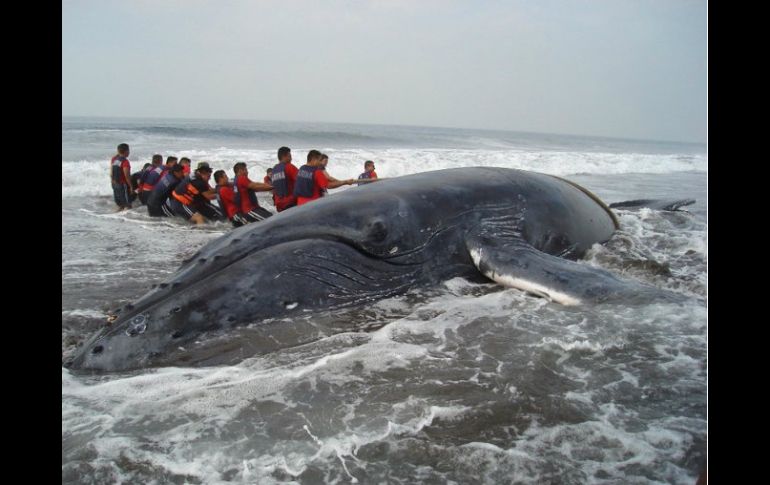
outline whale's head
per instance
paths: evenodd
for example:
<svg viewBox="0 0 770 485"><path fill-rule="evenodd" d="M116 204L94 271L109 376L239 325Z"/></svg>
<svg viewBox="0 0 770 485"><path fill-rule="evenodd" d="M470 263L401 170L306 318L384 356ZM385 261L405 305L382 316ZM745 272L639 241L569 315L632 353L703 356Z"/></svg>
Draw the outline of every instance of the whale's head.
<svg viewBox="0 0 770 485"><path fill-rule="evenodd" d="M414 282L418 266L390 263L387 258L380 258L375 254L386 254L393 247L388 239L398 232L371 218L369 225L361 224L366 238L351 241L338 232L331 238L301 238L275 243L249 253L231 262L220 261L206 271L188 271L183 279L175 275L162 291L169 289L176 283L178 291L152 293L121 309L116 318L81 347L67 366L75 370L118 371L169 364L175 361L193 362L200 361L194 353L213 340L237 326L259 327L267 320L283 319L302 319L319 309L332 310L379 299L402 292ZM266 348L267 344L256 342L252 347Z"/></svg>

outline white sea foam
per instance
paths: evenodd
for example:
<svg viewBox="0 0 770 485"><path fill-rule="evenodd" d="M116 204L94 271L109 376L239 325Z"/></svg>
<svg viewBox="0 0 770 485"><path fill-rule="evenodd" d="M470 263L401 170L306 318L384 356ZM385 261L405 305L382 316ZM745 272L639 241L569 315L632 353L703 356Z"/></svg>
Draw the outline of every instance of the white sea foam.
<svg viewBox="0 0 770 485"><path fill-rule="evenodd" d="M327 171L337 178L356 178L363 170L363 161L374 160L379 177L396 177L426 171L450 168L481 166L523 169L562 176L580 174L663 173L687 171L707 171L707 159L705 155L695 155L688 157L660 154L567 152L557 151L530 152L518 150L416 149L393 148L380 150L368 149L334 149L328 148L323 150L331 157ZM101 160L62 160L62 197L112 195L109 179L109 153ZM236 161L247 161L251 180L261 181L265 174L265 170L276 163L274 150L253 150L219 147L210 149L191 149L175 153L179 157L186 156L192 159L194 167L200 161L208 161L214 169L224 169L232 177L232 167ZM151 159L150 154L132 159L132 173L138 170ZM300 149L293 149L295 165L302 165L307 151Z"/></svg>
<svg viewBox="0 0 770 485"><path fill-rule="evenodd" d="M62 317L81 317L92 318L105 319L105 313L91 309L78 309L76 310L62 311Z"/></svg>
<svg viewBox="0 0 770 485"><path fill-rule="evenodd" d="M453 460L453 471L473 470L483 463L482 482L495 482L501 473L517 472L524 482L538 483L555 455L580 477L604 476L620 479L631 465L653 469L679 459L691 443L682 426L697 434L702 422L670 423L666 420L647 421L641 430L626 429L625 421L636 418L637 411L606 401L606 392L624 393L622 385L639 388L638 370L620 368L611 382L596 384L598 365L585 365L585 358L604 363L606 351L623 347L622 334L602 338L591 322L603 314L570 314L514 290L501 290L477 296L453 293L435 296L408 315L370 334L339 334L274 355L252 358L234 366L195 369L169 368L106 378L83 378L62 370L62 420L68 435L87 436L97 456L88 462L97 469L113 469L115 462L146 463L165 474L186 475L205 482L221 482L223 472L235 483L273 483L296 479L314 469L324 470L328 482L350 483L373 463L361 458L361 450L387 442L392 451L429 431L443 432L454 423L473 418L474 406L444 400L444 394L416 396L413 391L394 401L378 395L397 396L401 393L398 377L385 377L392 373L410 375L421 385L447 390L459 385L483 389L495 384L513 405L532 400L531 385L510 375L510 357L529 352L534 361L546 349L584 359L558 364L560 379L568 379L580 386L563 394L563 403L590 414L589 422L529 426L509 443L473 441L463 446L448 446L435 441L428 446ZM660 310L653 307L640 313L637 309L605 310L627 331L661 329ZM676 350L662 344L656 348L664 364L674 358L680 370L694 372L688 359L676 359ZM676 483L690 479L686 470L670 464L658 474ZM477 366L474 377L463 379L459 368L454 378L440 377L447 366L459 366ZM503 358L495 342L518 346ZM123 466L113 471L127 481L136 480ZM415 476L435 477L436 469L425 468ZM273 423L285 423L293 432L277 432ZM448 285L458 291L463 285L457 279ZM379 386L384 380L394 379L385 390ZM514 374L534 372L525 366Z"/></svg>

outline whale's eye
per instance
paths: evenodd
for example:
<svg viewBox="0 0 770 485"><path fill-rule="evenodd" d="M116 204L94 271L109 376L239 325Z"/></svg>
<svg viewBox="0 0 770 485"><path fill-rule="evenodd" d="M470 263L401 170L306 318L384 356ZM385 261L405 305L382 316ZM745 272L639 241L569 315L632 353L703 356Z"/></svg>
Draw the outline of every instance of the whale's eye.
<svg viewBox="0 0 770 485"><path fill-rule="evenodd" d="M366 225L366 232L367 240L375 242L380 242L384 241L387 237L388 233L386 225L380 220L376 220Z"/></svg>

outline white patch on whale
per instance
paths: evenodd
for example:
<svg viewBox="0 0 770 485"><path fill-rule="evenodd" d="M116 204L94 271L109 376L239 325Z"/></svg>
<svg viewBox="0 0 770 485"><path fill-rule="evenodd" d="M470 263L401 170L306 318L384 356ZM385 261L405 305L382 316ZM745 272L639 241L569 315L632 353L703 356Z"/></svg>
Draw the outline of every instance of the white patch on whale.
<svg viewBox="0 0 770 485"><path fill-rule="evenodd" d="M547 287L535 282L519 278L513 275L507 275L491 271L482 272L485 276L494 281L505 286L515 288L538 295L566 306L579 305L582 301L569 295ZM470 254L473 261L477 268L480 268L482 253L480 249L471 249Z"/></svg>

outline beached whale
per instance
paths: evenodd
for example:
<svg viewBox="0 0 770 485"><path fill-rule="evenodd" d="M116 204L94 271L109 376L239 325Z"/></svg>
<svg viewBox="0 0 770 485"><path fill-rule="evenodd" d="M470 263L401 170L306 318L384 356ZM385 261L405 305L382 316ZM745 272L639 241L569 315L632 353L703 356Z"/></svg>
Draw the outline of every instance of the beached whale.
<svg viewBox="0 0 770 485"><path fill-rule="evenodd" d="M253 323L267 318L306 315L309 310L334 309L367 304L421 286L433 285L454 277L485 277L568 306L612 300L631 301L661 297L662 292L649 286L620 279L606 271L576 262L593 244L607 241L619 225L611 210L588 190L559 177L513 169L477 167L433 171L384 180L348 190L278 214L265 221L241 227L206 245L169 279L121 310L116 320L93 336L76 354L69 366L76 369L117 370L151 366L158 358L207 332Z"/></svg>

